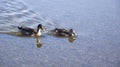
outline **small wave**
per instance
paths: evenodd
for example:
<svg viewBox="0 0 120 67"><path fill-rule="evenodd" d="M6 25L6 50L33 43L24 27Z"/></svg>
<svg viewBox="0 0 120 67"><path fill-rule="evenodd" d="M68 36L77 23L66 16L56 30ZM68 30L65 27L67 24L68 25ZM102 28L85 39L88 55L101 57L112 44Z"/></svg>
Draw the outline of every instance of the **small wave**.
<svg viewBox="0 0 120 67"><path fill-rule="evenodd" d="M56 24L53 22L44 18L41 16L37 14L33 11L28 8L23 2L20 2L16 0L0 0L0 4L1 2L0 7L0 32L10 32L17 31L17 26L27 26L34 27L40 23L46 26L47 27L49 28L47 29L53 28Z"/></svg>

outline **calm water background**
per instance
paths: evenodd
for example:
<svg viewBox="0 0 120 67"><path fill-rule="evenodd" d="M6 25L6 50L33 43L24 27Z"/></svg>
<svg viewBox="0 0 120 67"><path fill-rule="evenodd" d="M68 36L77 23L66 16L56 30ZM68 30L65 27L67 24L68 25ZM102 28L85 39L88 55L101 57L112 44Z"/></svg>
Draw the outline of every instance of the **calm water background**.
<svg viewBox="0 0 120 67"><path fill-rule="evenodd" d="M0 34L0 67L119 67L120 65L120 12L120 1L118 0L65 0L15 0L0 0L0 31L1 33L6 32L14 32L18 31L16 26L26 26L34 28L40 23L44 25L45 26L47 31L48 31L56 27L64 28L68 29L73 28L76 32L78 37L76 39L73 43L70 43L67 38L60 38L51 36L45 33L43 35L40 39L42 44L41 48L38 48L36 44L36 39L34 38L26 37L22 37L5 34Z"/></svg>

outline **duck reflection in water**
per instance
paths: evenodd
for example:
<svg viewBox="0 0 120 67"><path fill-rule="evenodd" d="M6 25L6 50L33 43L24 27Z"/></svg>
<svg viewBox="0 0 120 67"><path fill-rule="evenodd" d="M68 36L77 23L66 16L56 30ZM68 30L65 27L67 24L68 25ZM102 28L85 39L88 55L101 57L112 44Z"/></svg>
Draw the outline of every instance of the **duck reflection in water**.
<svg viewBox="0 0 120 67"><path fill-rule="evenodd" d="M42 44L39 37L36 37L36 42L37 48L41 48L42 46Z"/></svg>
<svg viewBox="0 0 120 67"><path fill-rule="evenodd" d="M72 43L76 40L75 37L70 36L69 38L68 36L68 40L71 44Z"/></svg>

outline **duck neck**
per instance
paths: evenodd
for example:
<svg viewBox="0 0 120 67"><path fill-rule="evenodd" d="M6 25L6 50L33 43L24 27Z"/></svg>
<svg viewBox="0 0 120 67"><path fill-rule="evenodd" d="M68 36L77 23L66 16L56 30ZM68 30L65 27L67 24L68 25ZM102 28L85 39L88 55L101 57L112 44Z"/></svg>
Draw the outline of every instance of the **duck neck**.
<svg viewBox="0 0 120 67"><path fill-rule="evenodd" d="M36 34L36 36L41 36L41 34L42 30L38 28Z"/></svg>

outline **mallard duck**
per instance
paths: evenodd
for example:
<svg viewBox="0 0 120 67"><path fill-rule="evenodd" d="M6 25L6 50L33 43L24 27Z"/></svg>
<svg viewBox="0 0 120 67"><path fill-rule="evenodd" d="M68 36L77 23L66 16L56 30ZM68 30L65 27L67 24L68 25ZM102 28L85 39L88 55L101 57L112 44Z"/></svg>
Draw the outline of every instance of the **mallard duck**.
<svg viewBox="0 0 120 67"><path fill-rule="evenodd" d="M37 28L37 31L34 30L34 29L26 27L18 27L19 31L20 31L22 36L34 36L38 37L41 36L43 28L42 24L39 24Z"/></svg>
<svg viewBox="0 0 120 67"><path fill-rule="evenodd" d="M70 36L74 37L75 35L75 31L74 33L73 29L68 30L64 29L60 29L56 28L53 30L52 31L53 35L63 37L72 37Z"/></svg>

